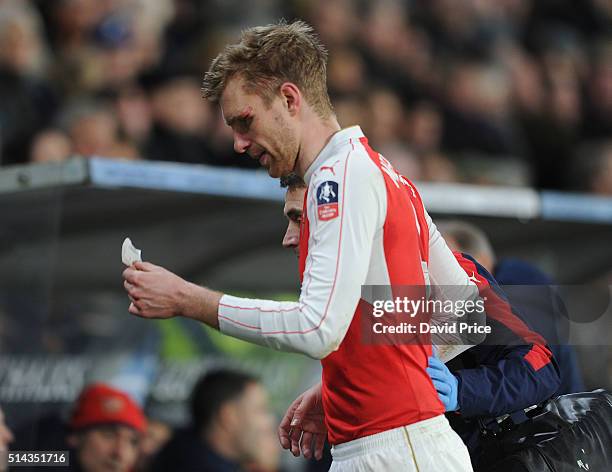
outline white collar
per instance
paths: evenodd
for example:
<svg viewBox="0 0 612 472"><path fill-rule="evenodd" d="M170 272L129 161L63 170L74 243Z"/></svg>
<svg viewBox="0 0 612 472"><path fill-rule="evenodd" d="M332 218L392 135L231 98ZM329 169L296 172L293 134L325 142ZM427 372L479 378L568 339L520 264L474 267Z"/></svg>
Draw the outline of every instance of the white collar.
<svg viewBox="0 0 612 472"><path fill-rule="evenodd" d="M311 177L315 170L319 168L330 156L336 153L338 147L344 146L348 142L353 139L357 140L365 136L364 135L359 125L355 125L347 128L342 129L333 134L331 138L308 168L304 176L304 181L308 184Z"/></svg>

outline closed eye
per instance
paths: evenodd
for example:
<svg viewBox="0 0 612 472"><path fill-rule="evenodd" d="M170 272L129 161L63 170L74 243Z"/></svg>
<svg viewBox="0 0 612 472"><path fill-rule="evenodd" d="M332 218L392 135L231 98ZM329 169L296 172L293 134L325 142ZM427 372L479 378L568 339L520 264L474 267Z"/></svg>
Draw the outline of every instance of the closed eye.
<svg viewBox="0 0 612 472"><path fill-rule="evenodd" d="M245 134L249 132L253 120L253 116L250 116L246 117L241 117L235 120L233 124L235 131L241 134Z"/></svg>
<svg viewBox="0 0 612 472"><path fill-rule="evenodd" d="M291 210L287 212L286 217L291 221L300 224L302 220L302 211L298 210Z"/></svg>

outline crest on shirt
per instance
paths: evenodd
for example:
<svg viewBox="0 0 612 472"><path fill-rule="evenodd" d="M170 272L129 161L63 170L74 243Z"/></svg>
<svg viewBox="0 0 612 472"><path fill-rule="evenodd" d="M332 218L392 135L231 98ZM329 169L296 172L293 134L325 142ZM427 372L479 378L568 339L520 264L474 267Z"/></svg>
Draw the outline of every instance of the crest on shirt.
<svg viewBox="0 0 612 472"><path fill-rule="evenodd" d="M317 213L320 220L325 221L333 219L338 216L338 183L333 181L326 181L318 185L316 192L317 202Z"/></svg>

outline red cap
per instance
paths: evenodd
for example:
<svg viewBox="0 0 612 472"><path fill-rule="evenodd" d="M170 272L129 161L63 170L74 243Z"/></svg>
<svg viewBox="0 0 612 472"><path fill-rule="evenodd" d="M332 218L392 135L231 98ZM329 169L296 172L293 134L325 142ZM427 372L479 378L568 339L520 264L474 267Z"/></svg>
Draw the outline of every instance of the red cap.
<svg viewBox="0 0 612 472"><path fill-rule="evenodd" d="M128 395L121 391L101 383L97 383L89 386L84 389L79 396L71 419L70 426L74 429L80 429L101 424L118 423L126 425L144 433L146 426L146 419L141 409Z"/></svg>

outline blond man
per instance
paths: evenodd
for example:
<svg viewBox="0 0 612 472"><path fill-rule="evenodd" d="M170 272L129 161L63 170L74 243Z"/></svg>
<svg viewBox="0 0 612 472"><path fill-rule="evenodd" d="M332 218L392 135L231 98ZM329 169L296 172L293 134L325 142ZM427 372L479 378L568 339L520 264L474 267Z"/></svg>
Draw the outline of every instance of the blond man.
<svg viewBox="0 0 612 472"><path fill-rule="evenodd" d="M215 59L205 77L203 89L205 97L220 104L225 120L233 130L235 150L259 161L272 178L295 173L304 179L309 189L305 198L300 243L301 296L297 303L237 298L191 284L162 268L149 263L137 263L124 271L125 287L131 299L130 313L147 318L165 318L178 315L194 318L235 337L280 350L299 352L322 360L322 402L334 459L332 470L472 471L466 448L444 419L444 408L426 371L431 344L367 344L362 341L360 330L363 304L361 292L362 285L395 285L423 287L429 283L429 271L436 274L436 284L473 287L428 216L413 185L398 174L384 158L371 149L359 126L341 130L326 91L326 51L310 27L301 21L247 29L238 44L228 45Z"/></svg>

